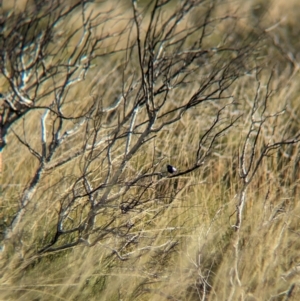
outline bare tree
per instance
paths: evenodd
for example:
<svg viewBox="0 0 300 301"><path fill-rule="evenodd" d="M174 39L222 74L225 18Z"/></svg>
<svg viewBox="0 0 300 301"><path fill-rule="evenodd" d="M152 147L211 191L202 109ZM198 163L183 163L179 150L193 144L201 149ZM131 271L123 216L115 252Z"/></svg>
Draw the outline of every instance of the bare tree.
<svg viewBox="0 0 300 301"><path fill-rule="evenodd" d="M274 111L274 106L270 106L273 97L277 92L273 84L273 79L274 71L266 78L263 70L259 68L248 81L256 83L256 90L253 99L248 99L248 104L250 108L247 126L244 137L242 139L238 158L239 174L241 185L237 194L236 215L235 223L232 226L235 232L232 242L234 250L233 263L230 274L231 291L228 299L233 300L238 289L243 287L240 270L242 251L242 241L244 237L242 230L243 229L244 213L247 203L257 201L255 200L249 200L248 191L250 186L258 188L255 180L266 166L265 161L271 161L273 157L277 157L277 152L283 152L287 148L291 148L285 153L288 158L284 161L291 161L293 156L293 148L299 144L300 138L300 134L299 129L290 129L288 122L285 129L277 126L278 120L283 119L289 114L290 107L288 97L282 100L281 106ZM269 187L263 203L267 204L271 188ZM272 221L278 212L276 211L271 214L270 220ZM294 177L290 174L289 178L296 182Z"/></svg>
<svg viewBox="0 0 300 301"><path fill-rule="evenodd" d="M20 144L26 147L38 163L36 168L22 194L18 208L12 216L5 230L3 246L23 236L22 223L39 189L43 189L41 183L51 177L58 170L71 164L78 168L73 177L61 175L54 190L60 185L64 187L64 192L54 196L53 203L57 205L56 222L50 224L47 233L37 241L38 254L67 249L81 244L93 246L109 237L119 238L118 243L103 246L109 249L122 261L134 254L138 256L150 248L152 243L129 252L130 247L142 240L141 231L130 232L136 225L126 214L136 211L142 220L146 213L150 214L149 220L163 212L167 206L154 207L158 200L170 204L185 186L179 185L180 178L200 168L210 156L218 139L224 136L240 117L228 114L233 104L231 87L236 80L252 70L251 54L254 46L259 40L240 41L232 48L228 33L222 38L222 42L215 46L211 40L217 29L223 22L235 21L234 17L227 15L218 16L217 1L165 1L157 0L141 6L136 2L122 13L119 9L109 7L102 4L98 7L88 1L75 1L70 5L63 5L59 0L46 3L40 10L21 14L9 13L3 21L4 33L1 37L1 70L7 89L3 94L3 106L2 123L3 139L11 131ZM199 130L199 142L191 150L194 154L194 160L190 166L177 168L177 172L170 174L166 168L166 157L161 150L164 140L164 132L182 120L186 114L196 107L210 105L215 108L215 116L207 118L207 127ZM31 131L25 126L28 120L33 121L39 137L38 143L30 141ZM172 249L177 243L171 240L157 247ZM239 228L243 203L241 198L236 228ZM262 156L275 147L275 143L263 151ZM78 87L85 90L85 98L78 92ZM184 97L178 97L178 91L184 90ZM245 180L250 173L242 169ZM108 62L115 62L110 64L111 70L104 65ZM137 164L141 155L143 164Z"/></svg>
<svg viewBox="0 0 300 301"><path fill-rule="evenodd" d="M276 121L280 116L285 113L288 103L284 103L280 111L271 113L268 112L268 102L273 92L274 92L271 87L272 79L272 73L269 77L269 80L263 88L259 77L261 70L258 70L256 75L257 85L255 97L252 102L251 121L245 140L242 144L239 159L239 174L243 184L239 197L237 207L235 228L236 232L241 226L243 218L243 212L246 201L246 194L248 186L253 180L259 169L262 165L262 161L267 158L273 153L284 146L297 144L300 140L300 135L299 131L294 133L286 132L279 135L275 135L275 128L270 127L269 123ZM269 138L268 140L263 142L262 147L258 147L261 136ZM268 131L272 130L272 133L262 135L262 132ZM278 141L274 140L279 136L283 137Z"/></svg>

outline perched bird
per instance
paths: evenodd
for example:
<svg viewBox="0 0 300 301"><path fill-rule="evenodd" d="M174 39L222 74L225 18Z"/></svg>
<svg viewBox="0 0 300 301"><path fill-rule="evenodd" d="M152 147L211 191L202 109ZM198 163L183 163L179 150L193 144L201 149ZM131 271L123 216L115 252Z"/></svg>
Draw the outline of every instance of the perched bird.
<svg viewBox="0 0 300 301"><path fill-rule="evenodd" d="M176 172L177 170L174 166L170 165L167 165L167 171L172 174Z"/></svg>

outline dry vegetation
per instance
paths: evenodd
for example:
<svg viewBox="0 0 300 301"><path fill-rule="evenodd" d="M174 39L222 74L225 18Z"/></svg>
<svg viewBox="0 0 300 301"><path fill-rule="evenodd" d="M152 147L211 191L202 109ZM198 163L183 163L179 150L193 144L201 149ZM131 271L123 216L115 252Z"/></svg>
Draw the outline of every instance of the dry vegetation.
<svg viewBox="0 0 300 301"><path fill-rule="evenodd" d="M2 135L2 160L0 218L0 300L287 300L300 300L300 206L298 201L300 129L299 72L300 53L299 36L299 1L225 1L221 0L171 1L55 1L13 1L4 1L1 9L0 64ZM167 163L176 166L178 171L172 175L166 171Z"/></svg>

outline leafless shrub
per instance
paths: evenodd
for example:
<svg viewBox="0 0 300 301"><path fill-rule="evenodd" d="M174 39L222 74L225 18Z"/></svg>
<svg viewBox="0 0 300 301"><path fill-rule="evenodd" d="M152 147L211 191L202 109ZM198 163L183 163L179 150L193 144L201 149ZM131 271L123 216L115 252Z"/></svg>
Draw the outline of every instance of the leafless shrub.
<svg viewBox="0 0 300 301"><path fill-rule="evenodd" d="M292 201L286 200L280 201L282 192L278 192L284 187L296 187L296 182L293 174L286 175L284 176L288 183L282 183L280 178L276 179L278 183L276 188L270 175L272 170L278 168L276 176L285 174L287 169L290 172L292 164L297 164L298 151L297 151L300 139L300 134L299 129L295 131L291 129L288 121L283 122L289 117L290 100L288 96L283 97L279 107L270 104L275 95L280 92L274 87L273 80L273 72L266 78L264 70L258 70L254 78L256 82L256 92L253 99L248 99L249 115L247 124L248 128L241 142L239 157L239 175L241 183L237 196L236 213L236 219L233 227L235 234L232 241L234 252L232 263L230 270L230 280L231 287L228 293L228 300L234 300L239 295L247 296L247 289L243 290L242 288L245 282L242 278L242 257L244 257L244 242L246 230L249 225L249 221L243 226L244 219L246 219L245 210L254 206L262 208L261 216L250 217L254 224L258 223L257 228L268 228L260 231L266 231L276 221L278 214L286 212L291 205ZM284 221L279 237L275 237L278 244L269 246L275 252L285 231L286 224ZM286 152L285 167L281 163L283 158L278 153ZM266 191L264 200L262 199L260 190ZM260 196L256 201L255 197L255 189ZM256 202L262 202L262 204L253 204ZM262 190L261 185L267 186ZM248 193L250 187L252 192ZM268 208L272 208L270 213ZM250 235L247 239L251 240ZM246 217L249 219L249 213Z"/></svg>
<svg viewBox="0 0 300 301"><path fill-rule="evenodd" d="M205 165L215 148L216 142L225 136L241 117L238 111L230 112L236 105L233 95L233 84L247 73L257 72L251 53L261 39L242 41L232 47L228 34L221 40L213 35L224 22L235 22L235 16L227 15L218 16L217 1L157 1L139 6L134 0L130 9L123 11L103 5L98 6L87 1L76 1L64 6L58 1L53 1L42 8L39 13L9 14L3 20L4 31L1 37L1 65L2 80L6 89L3 93L2 134L2 148L9 134L35 158L34 169L21 195L18 205L4 227L3 253L17 243L23 257L38 258L48 253L65 250L81 245L91 247L99 244L122 261L156 250L161 256L174 250L178 242L172 238L153 246L156 235L145 236L143 229L151 226L152 220L164 212L190 184L184 177ZM265 115L270 92L269 83L261 105L259 79L257 93L252 110L252 123L240 155L240 171L243 187L237 206L235 229L240 230L247 188L264 158L271 152L284 145L298 142L298 134L275 142L267 142L257 156L256 143L266 121L279 115ZM194 118L205 118L197 142L189 146L194 159L185 166L177 166L177 172L168 173L166 167L168 156L177 157L175 146L175 134L166 142L165 134L185 119L185 115L194 113ZM30 230L27 219L35 219L42 231L28 245L23 243L23 238ZM208 275L203 275L199 266L202 300L209 292ZM199 116L198 106L205 112L207 105L213 109L214 116ZM67 167L73 166L72 174L62 172ZM43 211L50 212L50 217L40 216ZM43 195L47 188L52 194ZM4 192L10 192L9 187L4 187ZM170 149L166 155L166 143ZM80 21L73 21L80 16Z"/></svg>

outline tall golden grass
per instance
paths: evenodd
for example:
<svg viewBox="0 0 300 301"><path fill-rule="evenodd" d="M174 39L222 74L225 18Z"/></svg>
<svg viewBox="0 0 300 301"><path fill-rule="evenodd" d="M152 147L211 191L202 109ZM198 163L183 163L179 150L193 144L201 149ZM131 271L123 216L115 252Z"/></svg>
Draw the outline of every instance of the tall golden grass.
<svg viewBox="0 0 300 301"><path fill-rule="evenodd" d="M113 251L112 245L119 245L121 238L110 236L91 247L81 245L71 249L38 256L37 249L48 240L49 230L56 225L59 197L67 193L74 178L80 174L82 156L43 177L22 222L24 235L12 244L1 259L0 300L237 300L300 300L300 272L299 241L300 206L298 201L299 167L299 144L281 146L264 158L248 187L242 226L237 233L234 228L238 198L243 188L243 180L239 175L239 158L252 121L251 111L257 90L257 77L249 74L237 80L230 91L235 101L222 116L224 120L238 115L242 116L236 124L218 140L218 144L200 169L177 179L169 179L157 187L157 191L171 196L175 186L181 190L170 204L165 199L147 204L142 212L130 210L118 222L133 224L132 234L141 237L138 243L129 246L124 253L131 255L125 260L121 260ZM268 49L258 48L255 54L265 71L259 78L261 85L261 105L269 76L273 72L271 87L273 91L268 101L266 115L272 116L279 112L278 116L268 119L263 125L256 147L255 160L265 145L271 141L280 141L284 135L291 136L299 131L300 104L299 97L299 72L294 63L300 59L294 30L299 27L298 1L279 1L269 1L263 21L256 25L254 20L265 1L241 1L220 3L220 8L238 16L241 20L241 37L248 32L245 28L257 25L264 26L272 31L272 37L280 39L281 53L272 43L268 44ZM147 168L158 151L167 158L158 166L162 172L166 163L174 164L180 170L192 165L200 135L204 133L224 103L209 102L203 106L196 107L182 117L178 124L166 129L136 155L126 172L128 177L135 172ZM31 178L37 163L26 147L19 144L13 133L9 132L3 155L2 193L0 216L2 230L9 221L9 217L17 210L20 196ZM119 52L109 61L101 61L101 71L96 70L93 75L110 74L99 87L107 89L106 96L115 97L122 76L113 69L120 56ZM72 111L85 109L91 98L91 85L81 84L69 94L87 102L70 102L68 109ZM25 121L30 144L39 148L40 129L36 128L35 120L43 114L35 111ZM120 17L116 30L127 24L124 20L132 16L129 5L116 9L115 14ZM61 151L60 156L81 144L82 135L78 135L70 145ZM100 183L103 171L98 169L95 163L93 170L94 184ZM183 99L192 92L182 90L172 94L175 99ZM106 208L105 215L119 214L118 208ZM22 130L23 122L19 121L12 127L16 133ZM227 29L221 26L216 41ZM134 64L128 73L137 71ZM171 102L166 109L173 108Z"/></svg>

